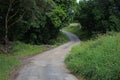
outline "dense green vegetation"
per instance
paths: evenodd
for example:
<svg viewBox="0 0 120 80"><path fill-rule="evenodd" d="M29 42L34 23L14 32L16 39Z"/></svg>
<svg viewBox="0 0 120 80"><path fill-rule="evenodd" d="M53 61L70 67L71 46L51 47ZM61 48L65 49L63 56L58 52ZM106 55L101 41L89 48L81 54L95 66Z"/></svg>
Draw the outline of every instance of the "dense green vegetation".
<svg viewBox="0 0 120 80"><path fill-rule="evenodd" d="M12 54L5 55L1 53L3 52L0 52L0 74L1 72L0 76L0 80L8 80L9 76L11 71L20 65L20 58L23 59L21 58L32 56L36 54L40 53L46 50L50 49L66 42L69 40L66 36L67 35L65 35L62 33L60 33L59 36L54 43L54 45L34 45L22 43L17 41L17 42L12 43L12 49L10 53Z"/></svg>
<svg viewBox="0 0 120 80"><path fill-rule="evenodd" d="M69 69L78 76L82 76L83 77L87 80L119 80L120 78L120 33L108 33L110 34L106 35L98 37L99 38L95 40L91 40L83 43L79 46L77 46L73 47L72 51L71 51L70 55L68 55L65 61L68 66Z"/></svg>
<svg viewBox="0 0 120 80"><path fill-rule="evenodd" d="M81 0L77 7L77 12L75 17L75 21L76 20L81 23L82 27L82 30L85 31L89 32L89 34L93 35L91 34L105 33L109 31L120 31L120 22L119 24L120 20L120 1L116 0L83 0L82 2Z"/></svg>
<svg viewBox="0 0 120 80"><path fill-rule="evenodd" d="M1 28L0 29L0 44L6 45L5 46L5 50L3 51L7 52L8 46L9 46L11 41L18 41L18 40L26 43L37 44L51 44L51 40L55 40L60 32L60 30L63 26L68 24L70 20L71 19L67 16L69 15L68 9L74 7L74 4L77 2L74 0L70 0L66 2L67 1L57 0L16 0L4 0L6 1L0 0L0 8L1 6L0 13L0 24ZM64 6L69 5L66 7ZM59 4L57 3L60 2Z"/></svg>

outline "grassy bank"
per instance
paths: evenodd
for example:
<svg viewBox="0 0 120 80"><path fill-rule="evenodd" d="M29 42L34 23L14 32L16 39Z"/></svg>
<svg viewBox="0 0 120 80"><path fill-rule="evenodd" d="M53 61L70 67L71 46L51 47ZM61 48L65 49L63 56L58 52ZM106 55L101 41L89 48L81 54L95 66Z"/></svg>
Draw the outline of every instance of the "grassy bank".
<svg viewBox="0 0 120 80"><path fill-rule="evenodd" d="M11 54L7 55L0 53L0 80L8 80L10 73L12 70L20 65L20 61L19 58L24 57L26 57L34 55L42 52L51 48L55 47L68 41L69 39L66 37L67 36L62 33L60 33L59 37L54 41L54 45L49 45L51 46L46 45L48 46L42 45L32 45L19 42L14 42L12 45L12 49Z"/></svg>
<svg viewBox="0 0 120 80"><path fill-rule="evenodd" d="M91 40L83 43L79 46L77 46L73 47L72 51L71 52L67 57L65 61L68 67L72 72L78 76L82 76L87 80L119 80L120 78L120 33L115 33L113 34L112 32L112 35L106 35L102 36L95 40Z"/></svg>

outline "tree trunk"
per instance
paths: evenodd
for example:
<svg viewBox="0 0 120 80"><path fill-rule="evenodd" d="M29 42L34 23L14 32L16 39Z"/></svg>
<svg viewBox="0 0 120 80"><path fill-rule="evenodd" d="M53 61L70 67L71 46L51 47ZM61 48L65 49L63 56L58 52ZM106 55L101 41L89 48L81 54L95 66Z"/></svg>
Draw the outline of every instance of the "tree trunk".
<svg viewBox="0 0 120 80"><path fill-rule="evenodd" d="M9 40L8 39L8 18L12 5L12 1L10 0L9 7L8 5L8 10L6 14L5 21L5 53L8 53Z"/></svg>
<svg viewBox="0 0 120 80"><path fill-rule="evenodd" d="M5 53L9 53L8 52L9 41L8 38L8 27L6 22L5 29Z"/></svg>

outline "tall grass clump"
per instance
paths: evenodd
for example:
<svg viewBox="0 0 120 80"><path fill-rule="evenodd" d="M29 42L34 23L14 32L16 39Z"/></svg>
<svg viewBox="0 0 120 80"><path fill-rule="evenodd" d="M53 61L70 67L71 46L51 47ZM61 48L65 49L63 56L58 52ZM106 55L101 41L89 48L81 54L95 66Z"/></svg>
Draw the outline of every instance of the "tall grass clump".
<svg viewBox="0 0 120 80"><path fill-rule="evenodd" d="M120 33L113 33L115 34L110 35L112 34L105 35L100 37L95 40L91 40L83 43L79 46L77 46L73 47L73 48L70 54L67 56L65 61L69 69L78 76L82 76L83 77L87 80L120 80Z"/></svg>

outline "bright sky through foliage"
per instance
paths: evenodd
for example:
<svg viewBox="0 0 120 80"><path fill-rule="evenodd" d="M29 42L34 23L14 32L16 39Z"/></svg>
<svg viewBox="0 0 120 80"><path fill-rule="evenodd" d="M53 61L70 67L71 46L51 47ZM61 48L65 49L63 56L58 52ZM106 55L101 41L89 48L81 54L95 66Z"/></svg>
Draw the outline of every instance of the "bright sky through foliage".
<svg viewBox="0 0 120 80"><path fill-rule="evenodd" d="M78 4L80 0L77 0L77 2Z"/></svg>

